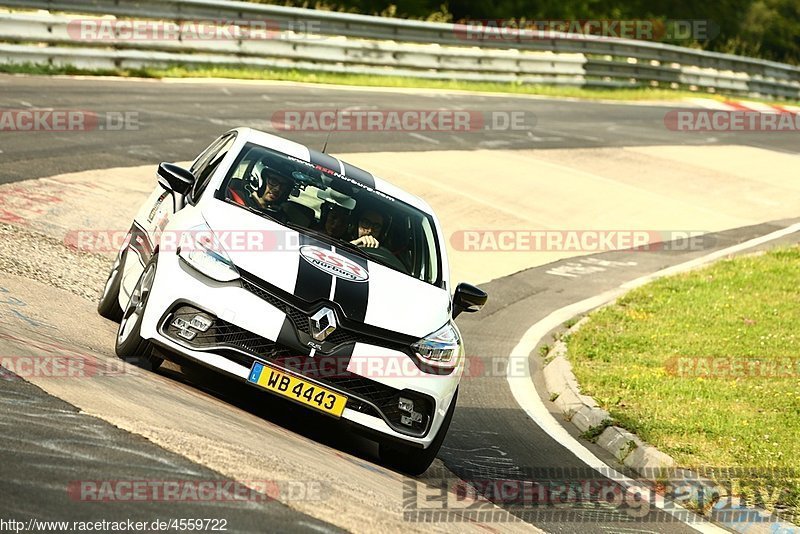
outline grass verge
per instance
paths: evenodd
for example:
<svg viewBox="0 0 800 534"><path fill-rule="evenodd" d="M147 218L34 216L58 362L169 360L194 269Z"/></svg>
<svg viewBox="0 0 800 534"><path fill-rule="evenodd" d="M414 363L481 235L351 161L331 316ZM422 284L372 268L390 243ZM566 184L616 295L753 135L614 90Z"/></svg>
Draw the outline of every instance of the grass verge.
<svg viewBox="0 0 800 534"><path fill-rule="evenodd" d="M476 92L487 92L598 100L643 101L677 101L687 98L708 98L723 101L732 97L710 93L652 88L632 89L611 89L550 86L509 83L493 83L462 81L432 80L419 78L331 73L278 69L236 68L209 66L177 66L166 68L145 67L134 69L85 69L76 67L28 64L1 64L0 71L4 73L46 75L91 75L148 78L217 78L283 81L373 87L436 89ZM767 100L751 99L757 101L768 102Z"/></svg>
<svg viewBox="0 0 800 534"><path fill-rule="evenodd" d="M800 314L797 297L800 292L800 247L780 248L764 254L725 260L702 270L660 280L630 292L613 305L597 311L583 328L569 337L568 355L583 392L594 397L620 425L672 456L682 466L706 470L710 467L740 469L737 486L748 502L783 511L789 519L800 520L800 481L798 475L800 448Z"/></svg>

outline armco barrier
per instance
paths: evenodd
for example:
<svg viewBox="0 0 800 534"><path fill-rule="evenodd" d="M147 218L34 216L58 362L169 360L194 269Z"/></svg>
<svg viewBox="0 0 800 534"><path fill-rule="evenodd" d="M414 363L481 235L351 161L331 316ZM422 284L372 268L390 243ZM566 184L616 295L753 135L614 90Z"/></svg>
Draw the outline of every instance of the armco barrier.
<svg viewBox="0 0 800 534"><path fill-rule="evenodd" d="M0 12L0 62L70 63L80 66L131 67L145 65L194 64L209 63L432 78L562 85L683 88L740 95L800 99L800 68L780 63L704 51L646 41L549 33L521 30L516 41L490 39L472 26L469 40L464 39L465 26L222 0L137 0L131 3L114 0L0 0L0 7L47 10L51 13ZM281 28L309 25L318 35L313 40L286 30L279 39L201 42L132 41L120 39L99 42L74 40L67 32L67 23L79 16L74 13L172 21L203 20L234 21L267 21Z"/></svg>

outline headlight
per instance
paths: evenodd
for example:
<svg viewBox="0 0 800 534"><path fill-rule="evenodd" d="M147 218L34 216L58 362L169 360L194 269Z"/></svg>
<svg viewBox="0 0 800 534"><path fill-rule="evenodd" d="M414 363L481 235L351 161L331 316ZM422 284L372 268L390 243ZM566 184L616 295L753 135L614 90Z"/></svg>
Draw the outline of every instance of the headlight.
<svg viewBox="0 0 800 534"><path fill-rule="evenodd" d="M195 269L205 275L218 281L225 282L231 281L239 278L239 274L234 265L210 228L206 225L200 225L189 230L190 237L188 245L182 244L178 251L178 256Z"/></svg>
<svg viewBox="0 0 800 534"><path fill-rule="evenodd" d="M461 340L458 332L452 323L449 322L440 329L413 344L412 347L418 357L431 366L448 369L454 368L458 363L461 353Z"/></svg>

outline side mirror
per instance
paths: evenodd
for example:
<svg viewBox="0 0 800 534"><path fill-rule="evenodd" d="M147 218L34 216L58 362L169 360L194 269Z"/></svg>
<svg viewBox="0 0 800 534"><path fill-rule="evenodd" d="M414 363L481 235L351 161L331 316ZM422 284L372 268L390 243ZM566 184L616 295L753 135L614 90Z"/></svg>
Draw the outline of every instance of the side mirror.
<svg viewBox="0 0 800 534"><path fill-rule="evenodd" d="M472 285L465 283L459 283L456 288L453 298L453 308L452 317L455 319L460 313L465 312L472 313L481 310L488 298L487 293L480 289Z"/></svg>
<svg viewBox="0 0 800 534"><path fill-rule="evenodd" d="M162 162L159 166L157 172L158 178L158 182L165 190L173 192L183 197L187 196L195 181L194 175L189 171L172 163Z"/></svg>

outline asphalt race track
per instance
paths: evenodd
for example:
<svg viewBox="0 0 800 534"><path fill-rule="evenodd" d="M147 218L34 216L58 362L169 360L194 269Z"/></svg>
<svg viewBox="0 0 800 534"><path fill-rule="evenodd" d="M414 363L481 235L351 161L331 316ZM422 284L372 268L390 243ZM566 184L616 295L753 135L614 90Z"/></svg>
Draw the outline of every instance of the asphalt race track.
<svg viewBox="0 0 800 534"><path fill-rule="evenodd" d="M330 153L467 149L511 149L597 147L651 145L698 145L735 143L797 153L796 135L790 133L768 136L758 133L730 133L689 135L664 128L665 106L627 105L545 99L427 93L405 94L399 100L394 92L331 89L321 85L307 85L299 89L296 85L237 82L210 84L164 83L150 81L53 79L0 76L1 106L12 109L39 108L85 110L100 114L137 112L138 130L67 132L0 134L3 161L0 183L84 170L149 164L156 160L180 161L192 158L222 131L243 125L271 132L273 115L280 110L416 109L423 110L466 110L490 117L493 112L522 112L524 130L482 130L466 132L425 133L426 140L405 133L373 135L363 132L335 132L328 145ZM298 142L321 148L325 140L325 132L292 132Z"/></svg>
<svg viewBox="0 0 800 534"><path fill-rule="evenodd" d="M105 277L104 258L82 255L63 246L58 217L81 224L82 210L126 214L137 206L115 206L147 191L138 185L124 194L100 188L109 205L94 207L66 195L58 210L36 212L37 225L2 212L0 258L0 355L30 356L57 351L80 354L120 371L82 381L42 376L0 378L0 423L1 517L25 520L150 520L177 518L226 518L230 531L427 531L668 532L713 531L713 525L696 520L684 524L665 512L653 511L641 520L622 505L575 502L561 508L543 505L520 506L486 492L473 507L494 514L489 518L455 507L450 521L428 522L402 512L434 509L439 489L452 490L461 480L487 482L606 479L586 467L573 451L536 425L518 405L505 374L509 355L530 326L557 310L632 280L795 224L786 206L756 224L714 231L694 250L615 251L560 259L544 264L534 257L529 268L480 284L491 296L482 313L458 317L474 372L462 381L456 414L438 460L427 474L415 481L380 466L372 442L348 435L330 421L187 365L168 364L155 374L120 364L112 352L115 325L96 316L94 301L86 299L101 286L74 288L70 279L88 286ZM545 99L415 92L409 94L307 85L224 82L197 83L1 76L0 107L87 110L101 114L136 112L136 129L51 132L0 132L0 193L0 197L29 196L36 190L34 179L79 172L190 160L217 135L234 126L249 126L273 132L272 116L283 109L377 109L464 110L484 116L521 112L529 128L458 132L384 133L334 132L327 147L331 153L404 152L410 161L421 151L589 149L607 147L696 146L747 146L797 158L797 134L736 133L685 135L664 128L664 104L628 105ZM110 480L238 481L263 489L244 502L85 502L72 492L77 481ZM322 146L326 133L301 131L284 133L302 143ZM539 354L535 349L528 358L534 381L543 401ZM602 450L583 440L584 446L614 468L620 467ZM568 212L570 198L545 199ZM800 240L793 233L759 248ZM105 222L123 228L128 219Z"/></svg>

